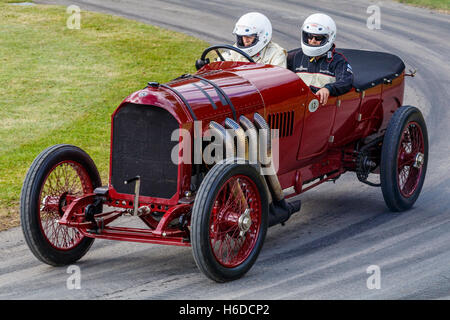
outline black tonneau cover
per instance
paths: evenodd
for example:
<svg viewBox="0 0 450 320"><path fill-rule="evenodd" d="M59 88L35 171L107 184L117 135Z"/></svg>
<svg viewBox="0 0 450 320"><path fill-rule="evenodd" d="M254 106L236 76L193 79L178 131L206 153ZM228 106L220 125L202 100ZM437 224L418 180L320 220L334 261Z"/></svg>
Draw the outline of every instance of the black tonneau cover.
<svg viewBox="0 0 450 320"><path fill-rule="evenodd" d="M370 88L384 82L384 80L391 80L399 76L404 71L405 66L402 60L397 56L389 53L350 49L337 49L337 51L342 53L347 59L353 70L354 76L353 86L360 91Z"/></svg>
<svg viewBox="0 0 450 320"><path fill-rule="evenodd" d="M346 58L352 68L354 76L353 85L358 91L362 91L382 83L386 80L391 80L399 76L404 71L405 66L402 60L397 56L389 53L352 49L341 49L339 48L335 51L342 53ZM289 50L289 53L297 50L299 49ZM288 56L289 59L291 55ZM288 65L290 65L289 60Z"/></svg>

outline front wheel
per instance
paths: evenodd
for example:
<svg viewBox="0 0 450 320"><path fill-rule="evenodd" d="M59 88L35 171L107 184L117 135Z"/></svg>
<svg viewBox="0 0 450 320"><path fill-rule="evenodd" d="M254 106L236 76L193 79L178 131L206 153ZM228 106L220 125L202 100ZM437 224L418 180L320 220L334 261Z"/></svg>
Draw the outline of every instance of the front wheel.
<svg viewBox="0 0 450 320"><path fill-rule="evenodd" d="M394 114L389 122L383 142L380 167L380 177L381 187L384 199L388 207L393 211L403 211L411 208L417 199L421 191L424 182L428 160L428 138L426 125L420 110L411 106L401 106Z"/></svg>
<svg viewBox="0 0 450 320"><path fill-rule="evenodd" d="M211 279L218 282L230 281L241 277L250 269L256 260L263 245L267 230L268 204L268 198L264 182L256 169L248 164L218 163L207 174L198 191L192 212L191 227L191 238L194 258L197 265L202 272Z"/></svg>
<svg viewBox="0 0 450 320"><path fill-rule="evenodd" d="M73 263L82 257L89 249L94 239L86 237L77 229L61 225L57 222L63 215L65 210L76 198L92 192L97 187L101 186L100 176L92 159L82 150L74 146L61 144L50 147L43 151L33 162L28 171L23 184L20 200L21 225L25 239L31 251L39 260L50 265L59 266Z"/></svg>

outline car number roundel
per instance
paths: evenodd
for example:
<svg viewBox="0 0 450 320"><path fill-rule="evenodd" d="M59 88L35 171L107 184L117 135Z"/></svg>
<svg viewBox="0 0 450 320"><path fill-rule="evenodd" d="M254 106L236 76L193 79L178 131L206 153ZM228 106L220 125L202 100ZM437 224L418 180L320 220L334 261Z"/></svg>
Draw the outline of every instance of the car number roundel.
<svg viewBox="0 0 450 320"><path fill-rule="evenodd" d="M310 112L314 112L318 109L319 105L319 101L316 99L314 99L310 101L308 108Z"/></svg>

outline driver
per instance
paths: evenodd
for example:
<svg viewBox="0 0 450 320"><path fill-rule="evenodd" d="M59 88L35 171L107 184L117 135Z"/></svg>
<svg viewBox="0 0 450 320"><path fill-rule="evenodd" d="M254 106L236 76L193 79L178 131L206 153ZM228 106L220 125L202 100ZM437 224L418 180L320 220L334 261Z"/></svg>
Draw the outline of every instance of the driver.
<svg viewBox="0 0 450 320"><path fill-rule="evenodd" d="M249 55L256 63L276 65L277 66L286 67L287 51L277 44L271 41L272 35L272 26L270 20L263 14L256 12L251 12L240 17L235 26L233 33L236 37L236 42L234 46L240 49ZM227 51L222 54L225 60L232 61L248 61L244 56L234 51Z"/></svg>
<svg viewBox="0 0 450 320"><path fill-rule="evenodd" d="M327 103L329 96L336 96L344 94L352 89L353 75L352 69L343 54L336 51L334 42L336 38L336 25L332 18L319 12L308 17L304 22L302 27L301 42L301 48L289 53L289 63L288 68L296 73L311 89L319 98L320 103L324 105Z"/></svg>

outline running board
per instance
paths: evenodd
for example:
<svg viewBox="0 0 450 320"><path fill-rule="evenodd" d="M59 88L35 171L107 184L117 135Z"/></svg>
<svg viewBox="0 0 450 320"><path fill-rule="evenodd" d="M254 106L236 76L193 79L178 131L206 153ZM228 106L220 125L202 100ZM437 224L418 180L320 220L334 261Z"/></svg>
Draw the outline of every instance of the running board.
<svg viewBox="0 0 450 320"><path fill-rule="evenodd" d="M187 246L191 246L189 239L185 238L182 231L169 231L165 232L160 235L153 232L152 230L135 228L111 227L105 227L102 231L98 233L81 231L88 237L101 239L114 240L127 241L143 243L147 243L168 245Z"/></svg>

